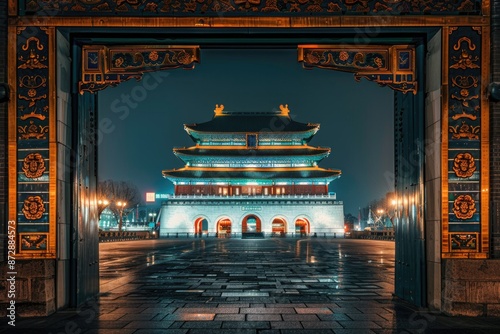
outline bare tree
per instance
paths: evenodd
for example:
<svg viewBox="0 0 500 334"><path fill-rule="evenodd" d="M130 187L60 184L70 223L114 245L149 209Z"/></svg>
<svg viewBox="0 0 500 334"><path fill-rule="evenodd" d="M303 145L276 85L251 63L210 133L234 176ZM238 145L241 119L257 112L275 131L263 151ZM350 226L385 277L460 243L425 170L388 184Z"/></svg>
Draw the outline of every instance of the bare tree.
<svg viewBox="0 0 500 334"><path fill-rule="evenodd" d="M129 182L110 180L106 180L98 183L98 202L99 216L106 207L111 211L119 223L118 226L120 232L122 230L123 220L123 215L126 215L132 211L140 203L141 199L137 186Z"/></svg>

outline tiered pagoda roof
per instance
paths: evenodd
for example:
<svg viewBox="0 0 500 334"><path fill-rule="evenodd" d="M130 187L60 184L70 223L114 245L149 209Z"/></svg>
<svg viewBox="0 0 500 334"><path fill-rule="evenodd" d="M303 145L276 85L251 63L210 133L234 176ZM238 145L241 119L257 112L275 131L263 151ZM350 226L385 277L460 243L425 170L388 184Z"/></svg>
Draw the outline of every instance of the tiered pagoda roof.
<svg viewBox="0 0 500 334"><path fill-rule="evenodd" d="M212 120L203 123L185 124L184 127L186 131L196 143L202 143L214 138L229 135L236 137L243 134L250 133L258 133L261 138L290 138L302 139L295 143L305 144L314 136L319 129L320 125L318 124L295 122L289 115L288 107L281 105L279 111L255 112L240 112L224 111L223 105L214 110L215 114Z"/></svg>
<svg viewBox="0 0 500 334"><path fill-rule="evenodd" d="M318 168L317 163L329 155L330 148L308 146L307 143L319 129L319 124L303 123L297 122L290 118L288 107L281 105L279 111L263 112L234 112L224 111L222 106L216 106L215 114L212 120L204 123L185 125L185 129L192 139L196 142L196 146L185 148L175 148L173 153L187 164L184 168L163 171L164 176L174 182L196 182L201 181L212 182L230 182L240 183L246 180L250 182L256 181L287 180L294 182L309 181L323 182L327 184L340 176L341 172L337 170Z"/></svg>
<svg viewBox="0 0 500 334"><path fill-rule="evenodd" d="M292 120L287 114L286 116L281 112L227 112L216 116L210 121L202 123L186 124L185 128L188 133L193 132L228 132L232 133L241 132L304 132L319 129L320 124L302 123Z"/></svg>

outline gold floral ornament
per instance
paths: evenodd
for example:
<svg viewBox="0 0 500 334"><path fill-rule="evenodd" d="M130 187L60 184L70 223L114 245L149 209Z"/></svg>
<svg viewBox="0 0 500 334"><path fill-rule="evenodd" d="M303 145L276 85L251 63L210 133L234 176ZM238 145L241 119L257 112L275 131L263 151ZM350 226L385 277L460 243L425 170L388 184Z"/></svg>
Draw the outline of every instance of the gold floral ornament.
<svg viewBox="0 0 500 334"><path fill-rule="evenodd" d="M348 52L344 51L341 51L339 54L339 59L342 61L346 61L349 59L349 55Z"/></svg>
<svg viewBox="0 0 500 334"><path fill-rule="evenodd" d="M467 50L463 49L458 58L454 56L453 55L452 60L456 62L456 63L450 66L450 68L455 69L462 69L464 70L468 68L475 69L475 68L479 68L481 67L474 63L479 60L479 56L473 56L468 53Z"/></svg>
<svg viewBox="0 0 500 334"><path fill-rule="evenodd" d="M453 204L453 211L456 217L460 219L468 219L472 218L477 209L476 210L476 205L474 199L469 195L459 195L455 200Z"/></svg>
<svg viewBox="0 0 500 334"><path fill-rule="evenodd" d="M474 126L468 124L464 121L462 121L462 125L450 126L449 125L449 130L452 134L452 139L464 139L462 138L475 139L475 140L479 139L480 125Z"/></svg>
<svg viewBox="0 0 500 334"><path fill-rule="evenodd" d="M41 197L39 196L30 196L24 200L22 211L24 215L27 219L32 220L40 219L45 211L45 209L43 201Z"/></svg>
<svg viewBox="0 0 500 334"><path fill-rule="evenodd" d="M37 125L32 121L30 121L30 125L22 126L18 126L19 139L46 139L46 135L44 134L48 133L49 127L47 126Z"/></svg>
<svg viewBox="0 0 500 334"><path fill-rule="evenodd" d="M31 153L24 157L22 170L27 178L37 178L43 175L46 169L44 160L41 154L37 153Z"/></svg>
<svg viewBox="0 0 500 334"><path fill-rule="evenodd" d="M153 51L149 53L149 56L148 56L151 61L157 61L159 57L159 55L157 51Z"/></svg>
<svg viewBox="0 0 500 334"><path fill-rule="evenodd" d="M467 178L472 176L476 169L476 167L475 162L473 156L469 153L458 153L454 159L453 168L453 170L457 176L463 178Z"/></svg>

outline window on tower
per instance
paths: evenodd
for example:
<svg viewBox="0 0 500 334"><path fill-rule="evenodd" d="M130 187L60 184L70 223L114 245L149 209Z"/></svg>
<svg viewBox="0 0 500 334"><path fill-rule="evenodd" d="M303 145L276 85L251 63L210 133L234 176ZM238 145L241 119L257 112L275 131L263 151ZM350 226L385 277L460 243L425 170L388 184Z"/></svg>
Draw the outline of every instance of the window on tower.
<svg viewBox="0 0 500 334"><path fill-rule="evenodd" d="M247 134L247 147L257 147L257 135L255 134Z"/></svg>

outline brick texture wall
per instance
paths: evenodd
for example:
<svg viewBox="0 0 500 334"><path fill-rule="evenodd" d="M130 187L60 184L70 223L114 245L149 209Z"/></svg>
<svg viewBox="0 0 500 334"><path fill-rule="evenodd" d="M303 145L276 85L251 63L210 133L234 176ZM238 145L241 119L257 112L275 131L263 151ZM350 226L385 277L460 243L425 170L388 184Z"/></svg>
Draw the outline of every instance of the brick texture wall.
<svg viewBox="0 0 500 334"><path fill-rule="evenodd" d="M491 205L491 220L493 237L492 240L492 253L495 258L500 258L500 102L490 102L491 109L490 113L491 117L490 124L491 142L490 165L491 181L490 185ZM491 60L492 82L500 82L500 1L492 1L492 20L491 39L492 43L491 48Z"/></svg>

